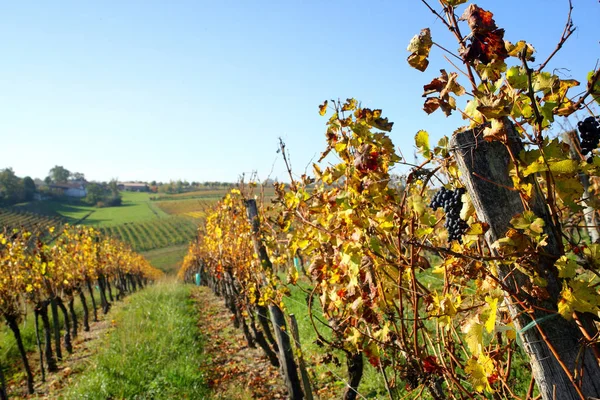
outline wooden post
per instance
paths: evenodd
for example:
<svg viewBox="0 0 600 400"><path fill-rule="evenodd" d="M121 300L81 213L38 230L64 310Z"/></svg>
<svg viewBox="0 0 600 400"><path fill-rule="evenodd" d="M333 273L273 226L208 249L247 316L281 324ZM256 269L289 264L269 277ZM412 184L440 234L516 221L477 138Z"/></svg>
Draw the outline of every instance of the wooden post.
<svg viewBox="0 0 600 400"><path fill-rule="evenodd" d="M548 313L537 309L532 315L524 312L507 293L509 308L516 328L520 333L526 351L529 356L533 374L544 400L559 399L563 400L582 399L581 393L587 397L600 397L600 367L591 350L584 347L585 340L575 324L559 316L541 322L533 328L521 331L532 319L539 320L545 316L555 314L563 283L556 272L554 262L560 254L561 239L557 236L543 196L537 186L529 205L530 209L545 221L545 231L548 235L548 243L539 259L538 272L548 283L547 289L550 299L544 300L526 294L522 289L527 287L529 278L508 265L499 265L498 274L512 293L517 293L520 300L554 312ZM479 220L486 222L490 227L485 237L490 247L498 239L504 237L513 216L525 211L518 192L508 189L514 186L508 174L510 159L506 146L499 142L487 142L471 130L454 135L450 143L455 154L463 182L475 207ZM583 372L575 378L581 382L581 390L577 391L553 353L557 354L571 374L575 375L574 371L581 367ZM517 156L524 146L512 128L507 140L512 153ZM536 184L532 177L530 182Z"/></svg>
<svg viewBox="0 0 600 400"><path fill-rule="evenodd" d="M296 347L299 353L298 360L299 358L299 367L301 375L304 392L304 394L307 400L313 400L312 391L309 377L306 368L306 366L302 352L299 334L299 331L295 315L290 313L290 324L292 332Z"/></svg>
<svg viewBox="0 0 600 400"><path fill-rule="evenodd" d="M304 399L303 395L295 361L294 362L293 352L290 339L286 327L285 317L281 309L276 304L271 304L268 308L279 349L279 357L289 394L291 400L295 400ZM273 268L266 249L260 237L260 225L256 203L255 199L245 200L245 202L248 218L252 228L252 239L256 253L264 271L273 272ZM266 273L263 272L263 280L266 280Z"/></svg>
<svg viewBox="0 0 600 400"><path fill-rule="evenodd" d="M590 190L590 183L589 178L585 173L581 173L579 177L584 190L581 203L584 208L583 210L584 220L586 225L586 229L592 243L596 243L600 242L600 232L596 220L596 210L588 204L588 197L591 195ZM581 148L580 142L578 137L576 131L565 132L564 137L565 141L570 145L570 153L572 158L581 162L582 158L579 152Z"/></svg>

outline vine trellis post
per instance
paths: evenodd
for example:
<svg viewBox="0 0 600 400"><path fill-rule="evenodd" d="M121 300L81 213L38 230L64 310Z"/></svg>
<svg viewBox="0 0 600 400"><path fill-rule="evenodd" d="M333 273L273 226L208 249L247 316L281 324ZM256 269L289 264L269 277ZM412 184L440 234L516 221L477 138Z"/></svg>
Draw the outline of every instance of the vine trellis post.
<svg viewBox="0 0 600 400"><path fill-rule="evenodd" d="M544 400L558 399L562 400L600 398L600 367L591 349L586 347L586 341L574 321L568 321L561 316L540 321L543 317L555 314L562 287L562 280L558 276L554 263L560 254L561 240L556 231L540 189L532 178L535 190L529 205L530 210L545 221L545 232L548 236L547 243L535 266L539 274L546 279L549 299L545 300L525 292L529 278L511 265L498 263L498 277L509 291L505 293L509 310L526 352L529 356L533 375ZM488 142L482 139L477 130L470 130L455 134L450 143L461 173L461 178L475 207L479 220L488 224L489 228L485 235L486 240L493 252L498 253L492 244L505 235L513 217L525 210L519 192L509 189L514 186L508 171L511 160L507 147L517 156L524 147L514 129L509 129L506 146L498 141ZM539 322L529 329L522 329L534 320ZM588 323L588 330L596 329ZM523 303L527 305L527 309L522 308Z"/></svg>
<svg viewBox="0 0 600 400"><path fill-rule="evenodd" d="M297 400L304 399L304 397L291 344L290 336L286 327L285 317L280 307L274 303L268 306L270 316L279 350L279 357L281 366L291 400ZM255 251L259 261L264 271L273 272L273 268L266 249L260 235L260 222L256 202L253 198L245 201L248 219L252 229L252 239Z"/></svg>

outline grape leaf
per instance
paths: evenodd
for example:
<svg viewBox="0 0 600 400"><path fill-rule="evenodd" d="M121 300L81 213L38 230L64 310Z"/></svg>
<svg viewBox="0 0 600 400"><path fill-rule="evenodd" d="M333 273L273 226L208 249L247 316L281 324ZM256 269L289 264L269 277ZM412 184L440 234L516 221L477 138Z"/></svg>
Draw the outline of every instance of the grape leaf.
<svg viewBox="0 0 600 400"><path fill-rule="evenodd" d="M478 61L484 64L488 64L494 60L504 60L509 56L504 41L504 29L497 28L491 12L482 9L474 4L470 4L466 9L461 18L467 22L471 30L470 43L458 52L466 62L471 62Z"/></svg>
<svg viewBox="0 0 600 400"><path fill-rule="evenodd" d="M422 72L425 71L429 63L427 57L429 56L430 50L433 44L429 27L421 30L420 34L413 37L410 42L407 49L411 54L408 58L409 65Z"/></svg>
<svg viewBox="0 0 600 400"><path fill-rule="evenodd" d="M426 158L430 158L431 156L430 146L429 141L429 136L427 132L423 130L419 130L415 136L415 143L421 154Z"/></svg>

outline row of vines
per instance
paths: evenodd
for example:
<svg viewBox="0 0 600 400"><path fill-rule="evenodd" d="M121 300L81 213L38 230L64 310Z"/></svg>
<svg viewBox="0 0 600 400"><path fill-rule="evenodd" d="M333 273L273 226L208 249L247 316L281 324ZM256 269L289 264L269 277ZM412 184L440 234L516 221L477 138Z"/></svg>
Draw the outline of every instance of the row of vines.
<svg viewBox="0 0 600 400"><path fill-rule="evenodd" d="M93 320L98 322L98 308L107 313L113 301L121 299L126 293L134 291L159 278L163 273L154 268L143 258L123 243L103 235L93 228L64 225L58 233L51 227L45 235L35 235L28 231L16 229L0 233L0 311L15 338L26 375L28 393L34 393L34 378L22 339L19 324L26 316L27 310L33 310L39 357L41 380L45 381L46 371L53 372L58 370L57 361L62 360L62 345L70 354L73 350L71 339L78 335L78 323L74 304L77 296L80 300L84 311L82 325L85 331L90 330L87 295L91 301ZM7 399L3 366L0 365L0 399ZM94 294L95 285L98 289L101 303L97 306ZM64 324L64 337L61 338L60 311ZM43 338L38 327L41 318Z"/></svg>
<svg viewBox="0 0 600 400"><path fill-rule="evenodd" d="M592 70L579 93L571 94L581 83L573 79L563 79L544 68L575 31L570 16L556 50L534 68L534 46L522 40L514 44L504 39L504 30L496 26L492 13L464 0L440 0L438 8L423 1L459 42L456 54L434 43L430 29L424 29L410 42L408 64L421 71L426 70L431 49L435 46L450 55L455 72L441 71L441 75L424 86L425 112L460 112L469 125L431 145L427 131L417 132L414 142L423 160L418 166L408 163L395 148L388 134L393 125L376 109L367 109L355 100L325 102L320 108L321 115L329 114L326 133L326 147L311 176L296 177L287 161L285 146L280 147L290 174L290 184L278 184L276 200L260 209L258 216L251 212L253 201L247 189L233 190L209 214L180 271L181 279L192 279L197 272L217 292L222 294L249 342L258 342L275 365L285 364L276 339L281 323L265 316L280 308L291 284L308 280L307 307L320 343L347 354L347 399L357 399L364 358L382 373L389 398L475 399L584 399L600 397L600 244L598 238L600 158L598 154L599 120L590 107L600 99L600 70ZM558 138L549 135L555 119L577 113L583 120L576 130ZM389 172L400 165L411 169L399 184ZM290 387L290 398L311 398L310 387L300 391ZM532 366L530 371L516 371L517 358L526 358Z"/></svg>

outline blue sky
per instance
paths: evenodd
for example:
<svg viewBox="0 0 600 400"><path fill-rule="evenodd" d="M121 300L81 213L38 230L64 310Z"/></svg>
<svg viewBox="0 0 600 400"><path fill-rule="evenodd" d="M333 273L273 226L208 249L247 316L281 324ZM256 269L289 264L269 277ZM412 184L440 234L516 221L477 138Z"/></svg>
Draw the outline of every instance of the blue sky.
<svg viewBox="0 0 600 400"><path fill-rule="evenodd" d="M12 167L19 176L45 177L54 164L84 173L89 180L142 180L237 181L239 174L257 171L260 178L286 178L281 158L276 152L280 135L286 142L295 172L301 173L324 148L325 118L318 116L318 105L325 99L356 97L367 107L380 108L395 123L391 137L410 162L412 158L414 133L426 128L434 138L450 133L463 123L461 119L425 114L422 110L422 86L439 74L439 68L453 69L434 47L429 68L423 74L407 66L407 42L424 27L431 27L434 40L456 50L450 35L419 0L397 1L123 1L115 1L56 1L34 2L0 1L0 168ZM476 3L494 13L497 25L506 29L506 40L525 39L535 46L540 63L553 49L563 29L568 4L566 0L489 0ZM600 48L597 28L600 6L595 0L574 0L573 18L578 29L549 68L568 67L566 74L583 81L600 56Z"/></svg>

